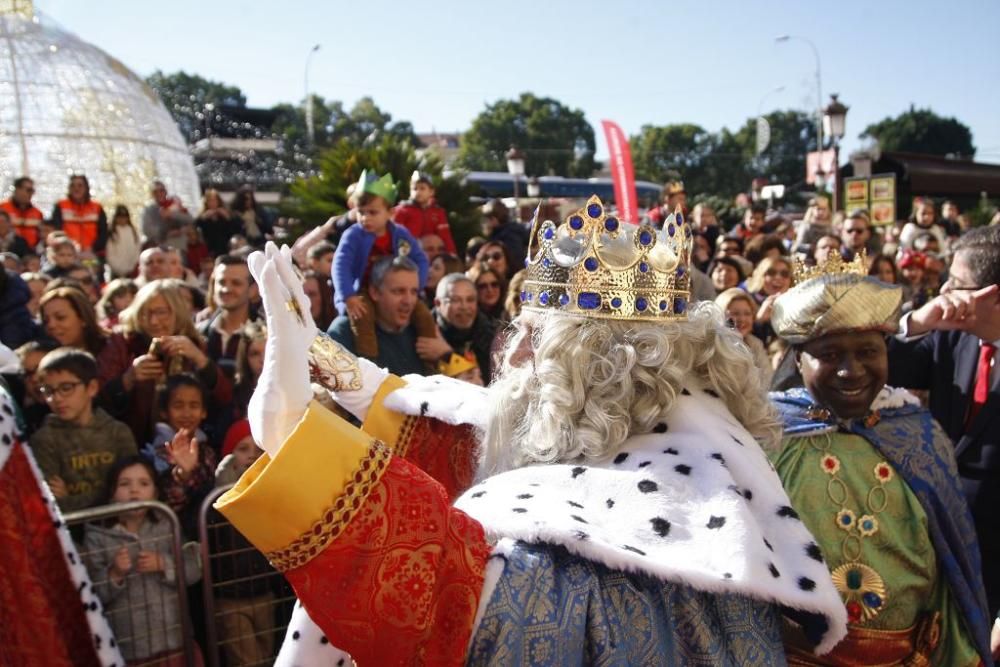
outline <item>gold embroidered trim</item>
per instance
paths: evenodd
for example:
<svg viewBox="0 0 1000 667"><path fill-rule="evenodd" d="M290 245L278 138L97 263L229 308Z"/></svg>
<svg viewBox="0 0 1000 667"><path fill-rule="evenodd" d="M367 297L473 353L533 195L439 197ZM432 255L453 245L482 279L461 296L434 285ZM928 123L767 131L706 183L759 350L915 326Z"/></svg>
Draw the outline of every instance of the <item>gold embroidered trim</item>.
<svg viewBox="0 0 1000 667"><path fill-rule="evenodd" d="M265 554L268 559L277 570L284 572L306 564L325 549L330 542L337 538L355 515L383 474L392 456L391 449L379 440L373 440L367 454L354 474L334 503L313 526L286 548L269 552Z"/></svg>
<svg viewBox="0 0 1000 667"><path fill-rule="evenodd" d="M393 448L393 454L400 457L405 457L410 448L413 435L420 418L415 416L406 416L400 428L395 445Z"/></svg>

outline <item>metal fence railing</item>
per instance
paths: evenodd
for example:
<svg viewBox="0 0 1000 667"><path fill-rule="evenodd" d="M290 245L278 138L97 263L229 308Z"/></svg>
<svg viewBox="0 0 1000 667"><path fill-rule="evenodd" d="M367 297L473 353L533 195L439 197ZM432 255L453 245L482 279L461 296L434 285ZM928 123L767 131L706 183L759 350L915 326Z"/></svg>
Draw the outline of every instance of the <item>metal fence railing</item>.
<svg viewBox="0 0 1000 667"><path fill-rule="evenodd" d="M207 664L211 667L229 667L273 664L285 633L295 600L294 594L282 575L272 568L262 553L252 546L212 505L219 496L232 486L218 487L203 500L198 517L199 539L203 565L203 599L205 624Z"/></svg>
<svg viewBox="0 0 1000 667"><path fill-rule="evenodd" d="M200 555L194 545L183 545L179 521L169 506L157 501L141 501L100 506L66 514L64 519L77 543L80 555L87 566L94 590L101 600L110 625L123 655L130 665L183 660L186 665L198 665L200 657L194 642L187 604L187 585L200 576Z"/></svg>

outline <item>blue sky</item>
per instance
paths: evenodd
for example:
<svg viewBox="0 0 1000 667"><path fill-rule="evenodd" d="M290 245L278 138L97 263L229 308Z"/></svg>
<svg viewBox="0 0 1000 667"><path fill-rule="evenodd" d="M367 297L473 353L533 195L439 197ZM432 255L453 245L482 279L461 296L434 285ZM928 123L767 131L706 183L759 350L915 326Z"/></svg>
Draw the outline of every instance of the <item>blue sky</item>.
<svg viewBox="0 0 1000 667"><path fill-rule="evenodd" d="M139 73L184 70L240 86L254 107L304 98L304 66L311 46L320 43L309 72L312 92L350 104L365 94L397 119L409 120L418 131L462 131L487 103L529 90L583 110L598 136L598 156L607 155L599 125L601 118L616 120L628 134L647 124L694 122L710 130L737 127L762 108L816 108L815 63L810 47L801 41L775 44L774 37L785 33L809 38L820 52L824 103L832 91L848 106L846 150L858 147L857 135L868 124L917 105L960 120L971 127L979 161L1000 162L1000 2L993 0L842 2L720 1L716 2L548 0L493 2L284 1L176 0L155 3L138 0L36 0L36 7L59 24L108 51Z"/></svg>

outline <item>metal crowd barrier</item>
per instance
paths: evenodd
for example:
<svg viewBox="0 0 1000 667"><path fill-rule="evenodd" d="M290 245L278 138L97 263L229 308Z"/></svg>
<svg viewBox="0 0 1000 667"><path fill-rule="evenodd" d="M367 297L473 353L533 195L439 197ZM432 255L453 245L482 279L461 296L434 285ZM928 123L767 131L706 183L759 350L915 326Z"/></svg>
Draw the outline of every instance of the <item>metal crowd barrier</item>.
<svg viewBox="0 0 1000 667"><path fill-rule="evenodd" d="M204 500L199 511L198 524L203 567L203 601L206 623L206 656L209 667L229 667L273 664L287 628L296 596L282 575L272 568L261 553L256 549L220 514L211 508L215 500L233 485L215 488Z"/></svg>
<svg viewBox="0 0 1000 667"><path fill-rule="evenodd" d="M149 657L152 663L163 658L164 651L174 654L182 651L186 665L196 665L196 651L187 604L187 583L184 564L198 558L199 554L183 545L180 525L176 515L167 504L155 501L141 501L100 506L65 514L64 519L76 541L80 555L87 565L94 589L100 599L119 645L129 664L141 664L140 660ZM137 510L146 510L169 525L169 536L160 535L150 539L136 539L127 533L113 529L113 519ZM174 563L175 587L168 588L135 570L140 551L166 551L164 542L169 542L169 551ZM131 568L120 585L111 580L109 568L122 546L128 551ZM171 646L170 636L179 633L180 646ZM155 655L144 655L151 651Z"/></svg>

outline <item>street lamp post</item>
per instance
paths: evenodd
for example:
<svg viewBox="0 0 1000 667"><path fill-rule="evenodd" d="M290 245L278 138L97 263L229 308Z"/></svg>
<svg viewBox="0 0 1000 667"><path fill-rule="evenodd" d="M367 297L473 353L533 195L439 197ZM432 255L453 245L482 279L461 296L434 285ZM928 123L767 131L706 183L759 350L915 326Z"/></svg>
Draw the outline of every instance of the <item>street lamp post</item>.
<svg viewBox="0 0 1000 667"><path fill-rule="evenodd" d="M775 43L783 43L792 40L797 40L802 41L809 45L813 53L815 60L815 73L817 93L817 155L820 166L820 171L822 171L823 129L822 125L823 103L821 80L821 64L819 54L813 42L807 38L795 35L783 35L775 38Z"/></svg>
<svg viewBox="0 0 1000 667"><path fill-rule="evenodd" d="M311 148L314 142L314 113L312 101L312 97L309 87L309 71L314 54L320 49L321 44L315 44L310 50L307 56L304 69L305 111L305 116L307 135L307 144Z"/></svg>
<svg viewBox="0 0 1000 667"><path fill-rule="evenodd" d="M849 108L840 102L837 94L831 94L831 102L823 109L823 125L825 133L831 137L834 151L834 171L832 211L838 211L838 196L840 183L839 170L839 141L844 136L846 127L846 115Z"/></svg>
<svg viewBox="0 0 1000 667"><path fill-rule="evenodd" d="M540 185L540 180L536 177L532 177L527 181L526 193L528 198L535 199L539 198L541 190Z"/></svg>
<svg viewBox="0 0 1000 667"><path fill-rule="evenodd" d="M515 222L520 222L519 195L519 178L525 174L525 158L523 153L514 146L513 145L505 155L508 172L512 177L513 183L513 194L515 202Z"/></svg>

